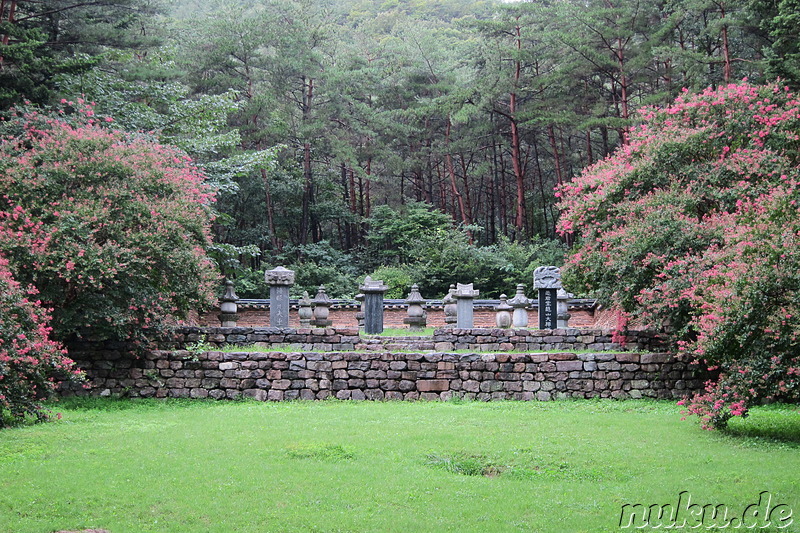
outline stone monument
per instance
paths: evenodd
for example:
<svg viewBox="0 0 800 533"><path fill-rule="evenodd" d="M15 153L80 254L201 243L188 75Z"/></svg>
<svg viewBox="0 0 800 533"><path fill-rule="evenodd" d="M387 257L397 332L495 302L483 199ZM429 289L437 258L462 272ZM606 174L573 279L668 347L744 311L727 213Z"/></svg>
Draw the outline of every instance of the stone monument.
<svg viewBox="0 0 800 533"><path fill-rule="evenodd" d="M289 323L289 288L294 284L295 276L295 272L280 266L265 272L265 281L270 287L269 325L272 327L287 328Z"/></svg>
<svg viewBox="0 0 800 533"><path fill-rule="evenodd" d="M479 291L473 289L473 284L464 284L458 283L454 295L457 302L457 328L470 329L474 327L473 311L474 303L474 299L479 295Z"/></svg>
<svg viewBox="0 0 800 533"><path fill-rule="evenodd" d="M364 295L364 332L371 335L380 334L384 329L383 324L384 312L383 303L384 295L388 288L381 280L372 280L370 276L366 276L364 283L359 289Z"/></svg>
<svg viewBox="0 0 800 533"><path fill-rule="evenodd" d="M540 266L534 272L534 288L538 290L538 301L539 329L555 329L558 327L557 320L558 311L557 306L557 291L562 288L560 269L554 266Z"/></svg>

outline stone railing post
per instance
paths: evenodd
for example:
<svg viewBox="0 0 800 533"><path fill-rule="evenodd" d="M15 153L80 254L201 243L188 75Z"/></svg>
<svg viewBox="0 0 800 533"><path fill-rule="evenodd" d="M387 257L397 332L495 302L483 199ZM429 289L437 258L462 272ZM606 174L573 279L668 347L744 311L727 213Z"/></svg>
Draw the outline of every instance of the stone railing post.
<svg viewBox="0 0 800 533"><path fill-rule="evenodd" d="M507 303L507 295L501 293L500 298L500 302L496 308L496 324L498 328L507 329L511 327L512 323L512 317L511 312L514 308Z"/></svg>
<svg viewBox="0 0 800 533"><path fill-rule="evenodd" d="M507 303L513 307L512 323L515 328L524 328L528 327L528 318L527 307L530 303L530 301L524 293L525 284L518 284L516 288L516 295Z"/></svg>
<svg viewBox="0 0 800 533"><path fill-rule="evenodd" d="M303 297L298 300L298 313L300 328L310 328L312 319L313 318L312 301L309 296L307 291L303 291Z"/></svg>
<svg viewBox="0 0 800 533"><path fill-rule="evenodd" d="M388 288L381 280L372 280L370 276L366 276L364 283L359 289L364 295L364 312L365 316L364 323L364 330L367 335L379 334L383 331L384 327L383 323L384 315L383 301L384 295Z"/></svg>
<svg viewBox="0 0 800 533"><path fill-rule="evenodd" d="M238 308L237 304L238 296L235 294L233 281L227 280L225 284L226 288L225 292L221 299L219 319L222 327L236 327L238 319Z"/></svg>
<svg viewBox="0 0 800 533"><path fill-rule="evenodd" d="M425 304L425 299L421 296L417 283L411 286L411 291L406 300L406 304L408 305L407 314L408 316L404 319L404 323L409 324L409 331L421 331L427 326L427 315L422 306Z"/></svg>
<svg viewBox="0 0 800 533"><path fill-rule="evenodd" d="M289 288L294 284L295 276L295 272L280 266L265 272L265 281L270 287L269 325L272 327L287 328L289 323Z"/></svg>
<svg viewBox="0 0 800 533"><path fill-rule="evenodd" d="M311 301L314 307L313 312L313 319L311 323L312 326L321 328L331 326L332 322L329 318L329 308L332 302L325 292L325 287L321 284L314 299Z"/></svg>
<svg viewBox="0 0 800 533"><path fill-rule="evenodd" d="M557 291L562 288L560 269L554 266L541 266L534 270L534 288L538 290L538 301L539 329L555 329L558 327L557 320L558 315L557 304Z"/></svg>
<svg viewBox="0 0 800 533"><path fill-rule="evenodd" d="M479 290L473 290L473 284L462 284L458 283L455 291L454 296L457 301L457 328L466 329L470 329L474 327L473 310L474 304L474 300L479 294Z"/></svg>
<svg viewBox="0 0 800 533"><path fill-rule="evenodd" d="M451 284L447 295L442 299L443 306L444 320L446 324L451 326L456 324L457 320L457 302L455 296L454 296L456 289L455 285Z"/></svg>

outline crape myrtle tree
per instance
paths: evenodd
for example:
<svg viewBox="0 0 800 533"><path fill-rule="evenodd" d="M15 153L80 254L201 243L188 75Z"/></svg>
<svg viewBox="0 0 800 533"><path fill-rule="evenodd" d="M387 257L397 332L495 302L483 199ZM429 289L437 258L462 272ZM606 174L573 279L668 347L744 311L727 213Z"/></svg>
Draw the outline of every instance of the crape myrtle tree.
<svg viewBox="0 0 800 533"><path fill-rule="evenodd" d="M705 427L723 427L731 416L746 415L749 406L763 399L797 399L800 395L800 213L800 101L787 88L777 84L758 86L742 83L682 96L663 109L644 109L640 115L642 123L631 131L630 143L559 189L563 213L559 231L578 235L579 241L565 269L565 283L576 290L590 292L654 326L665 327L680 353L691 355L720 371L719 378L688 402L688 411L699 416Z"/></svg>
<svg viewBox="0 0 800 533"><path fill-rule="evenodd" d="M21 111L2 123L0 147L0 252L19 283L35 287L44 306L52 309L52 324L55 338L66 341L89 332L109 338L126 339L212 303L218 275L205 251L210 242L211 205L214 192L204 183L204 176L183 152L143 137L114 130L109 118L96 117L92 106L80 101L64 103L61 113L50 115L31 110Z"/></svg>
<svg viewBox="0 0 800 533"><path fill-rule="evenodd" d="M51 339L47 313L36 298L36 288L24 288L13 278L6 259L0 256L0 429L31 416L40 421L48 419L48 411L42 408L40 401L49 397L54 390L58 380L69 379L79 382L83 374L73 368L73 364L59 344Z"/></svg>

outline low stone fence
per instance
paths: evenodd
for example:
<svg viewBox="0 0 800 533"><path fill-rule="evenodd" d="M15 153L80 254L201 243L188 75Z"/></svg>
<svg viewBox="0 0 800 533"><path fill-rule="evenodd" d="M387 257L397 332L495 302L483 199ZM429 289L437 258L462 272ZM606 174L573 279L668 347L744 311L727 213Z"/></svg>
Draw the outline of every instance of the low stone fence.
<svg viewBox="0 0 800 533"><path fill-rule="evenodd" d="M504 399L541 400L570 397L587 398L676 398L701 389L704 378L695 366L662 352L624 352L612 341L610 332L603 330L552 330L544 331L477 329L467 330L449 329L437 330L433 338L380 339L359 337L357 329L183 328L173 338L162 341L162 347L134 357L123 343L73 345L69 352L92 381L89 389L68 390L64 393L142 397L236 398L247 397L263 400L321 399L333 396L340 399L443 400L455 397L484 400ZM628 334L629 347L657 347L657 338L649 332L632 332ZM221 351L222 345L256 344L273 351ZM185 347L202 342L207 351L187 351ZM526 353L502 353L522 349Z"/></svg>
<svg viewBox="0 0 800 533"><path fill-rule="evenodd" d="M92 389L86 393L97 395L119 394L134 397L213 398L217 399L247 397L262 400L324 399L333 396L340 399L401 400L446 400L454 397L483 400L547 400L559 398L677 398L699 389L702 384L693 366L677 360L665 353L609 352L587 353L465 353L311 352L229 352L213 351L196 354L180 351L152 351L139 360L85 361L79 362L93 381Z"/></svg>

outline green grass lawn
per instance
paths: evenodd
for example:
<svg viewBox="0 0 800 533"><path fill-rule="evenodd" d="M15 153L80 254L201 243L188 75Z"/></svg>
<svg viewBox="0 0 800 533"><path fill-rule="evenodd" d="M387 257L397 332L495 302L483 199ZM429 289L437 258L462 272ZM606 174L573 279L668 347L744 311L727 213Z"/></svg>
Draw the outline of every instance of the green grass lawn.
<svg viewBox="0 0 800 533"><path fill-rule="evenodd" d="M693 421L681 421L680 409L671 402L624 401L516 402L303 402L277 403L181 401L67 400L57 407L64 417L56 422L0 431L0 532L50 532L62 529L104 528L113 532L160 532L453 531L618 532L622 504L674 504L683 490L698 504L725 504L738 515L765 490L795 512L795 523L786 529L761 531L800 531L800 414L796 405L757 408L747 420L733 420L730 432L705 432Z"/></svg>

